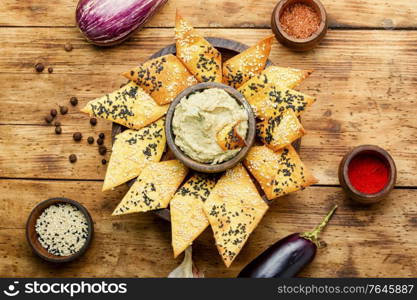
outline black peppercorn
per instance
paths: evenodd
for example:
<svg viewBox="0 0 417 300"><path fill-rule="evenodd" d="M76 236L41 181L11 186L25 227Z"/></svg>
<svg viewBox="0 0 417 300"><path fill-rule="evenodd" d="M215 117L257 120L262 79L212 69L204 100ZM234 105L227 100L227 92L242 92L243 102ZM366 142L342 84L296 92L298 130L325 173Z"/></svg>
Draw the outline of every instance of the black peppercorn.
<svg viewBox="0 0 417 300"><path fill-rule="evenodd" d="M93 126L95 126L97 123L97 119L95 118L91 118L90 120L90 124Z"/></svg>
<svg viewBox="0 0 417 300"><path fill-rule="evenodd" d="M104 139L105 138L105 134L104 133L100 133L99 136L100 139Z"/></svg>
<svg viewBox="0 0 417 300"><path fill-rule="evenodd" d="M77 156L75 154L71 154L69 157L69 161L72 163L75 163L77 160Z"/></svg>
<svg viewBox="0 0 417 300"><path fill-rule="evenodd" d="M51 109L50 114L53 118L57 116L57 110L55 109Z"/></svg>
<svg viewBox="0 0 417 300"><path fill-rule="evenodd" d="M100 155L105 155L107 151L107 148L105 146L101 146L100 145L99 150Z"/></svg>
<svg viewBox="0 0 417 300"><path fill-rule="evenodd" d="M102 163L104 166L107 162L107 160L106 159L102 159Z"/></svg>
<svg viewBox="0 0 417 300"><path fill-rule="evenodd" d="M53 68L52 67L48 67L48 73L53 73Z"/></svg>
<svg viewBox="0 0 417 300"><path fill-rule="evenodd" d="M35 66L36 71L39 73L43 72L44 68L44 65L41 63L37 63Z"/></svg>
<svg viewBox="0 0 417 300"><path fill-rule="evenodd" d="M77 97L74 96L70 98L70 102L72 106L76 106L78 103L78 101Z"/></svg>
<svg viewBox="0 0 417 300"><path fill-rule="evenodd" d="M80 141L82 138L82 134L79 132L75 132L73 135L74 142L75 141Z"/></svg>
<svg viewBox="0 0 417 300"><path fill-rule="evenodd" d="M57 126L61 126L61 122L57 121L55 121L54 125Z"/></svg>
<svg viewBox="0 0 417 300"><path fill-rule="evenodd" d="M94 138L90 136L91 137L88 137L87 141L89 144L93 144L94 142Z"/></svg>
<svg viewBox="0 0 417 300"><path fill-rule="evenodd" d="M68 107L64 106L61 106L60 108L60 112L63 116L64 115L68 112Z"/></svg>
<svg viewBox="0 0 417 300"><path fill-rule="evenodd" d="M55 133L57 134L61 134L62 132L62 130L60 126L56 126L58 127L55 127Z"/></svg>
<svg viewBox="0 0 417 300"><path fill-rule="evenodd" d="M97 140L97 144L100 145L104 144L103 143L103 139L99 138Z"/></svg>
<svg viewBox="0 0 417 300"><path fill-rule="evenodd" d="M48 123L51 123L53 119L54 118L50 115L49 115L45 117L45 121Z"/></svg>
<svg viewBox="0 0 417 300"><path fill-rule="evenodd" d="M65 51L69 52L73 50L73 47L71 43L67 42L64 47Z"/></svg>

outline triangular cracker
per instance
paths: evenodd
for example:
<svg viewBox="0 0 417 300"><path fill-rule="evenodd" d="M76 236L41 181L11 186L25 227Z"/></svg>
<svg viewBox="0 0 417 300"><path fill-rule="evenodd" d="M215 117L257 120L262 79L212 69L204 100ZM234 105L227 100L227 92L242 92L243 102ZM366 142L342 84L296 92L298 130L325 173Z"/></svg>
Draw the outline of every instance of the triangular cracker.
<svg viewBox="0 0 417 300"><path fill-rule="evenodd" d="M172 235L172 244L174 253L174 257L176 257L186 249L205 229L209 224L208 220L204 212L203 205L204 202L207 198L215 185L216 181L213 175L198 174L194 174L175 194L170 203L170 208Z"/></svg>
<svg viewBox="0 0 417 300"><path fill-rule="evenodd" d="M217 144L225 151L229 150L233 150L241 148L245 146L245 139L239 135L237 128L240 122L236 123L238 124L227 124L217 133L216 138Z"/></svg>
<svg viewBox="0 0 417 300"><path fill-rule="evenodd" d="M282 113L272 117L264 119L256 124L256 129L257 137L267 146L273 150L276 151L284 147L289 145L296 140L304 135L305 131L302 125L293 110L289 109Z"/></svg>
<svg viewBox="0 0 417 300"><path fill-rule="evenodd" d="M315 98L297 91L276 86L277 85L269 84L254 95L246 98L251 105L257 117L263 119L276 116L276 115L281 113L288 109L292 109L298 117L309 106L310 106L315 102Z"/></svg>
<svg viewBox="0 0 417 300"><path fill-rule="evenodd" d="M201 82L222 82L222 74L221 63L222 61L220 52L215 48L205 39L187 22L177 12L175 29L176 51L176 55L184 64L191 73Z"/></svg>
<svg viewBox="0 0 417 300"><path fill-rule="evenodd" d="M157 120L166 114L169 105L160 106L144 91L136 84L132 82L130 82L118 90L89 102L87 104L81 111L88 114L93 117L97 117L112 121L132 129L139 129Z"/></svg>
<svg viewBox="0 0 417 300"><path fill-rule="evenodd" d="M169 205L170 200L184 179L188 171L188 170L179 160L168 160L170 161L154 162L150 163L144 168L134 184L132 186L114 211L112 215L121 215L139 212L143 212L165 208Z"/></svg>
<svg viewBox="0 0 417 300"><path fill-rule="evenodd" d="M265 146L256 146L251 148L244 161L244 163L260 185L269 200L279 197L304 188L317 182L317 180L308 170L302 162L294 148L290 145L275 152L271 149Z"/></svg>
<svg viewBox="0 0 417 300"><path fill-rule="evenodd" d="M163 118L139 130L128 129L117 135L113 144L112 151L103 186L103 191L109 190L138 176L144 167L151 162L158 162L163 154L166 145L165 126L164 127L165 119Z"/></svg>
<svg viewBox="0 0 417 300"><path fill-rule="evenodd" d="M314 71L310 70L304 70L274 66L270 66L265 69L262 73L254 77L249 80L239 88L239 92L244 96L248 98L255 95L259 91L263 89L268 84L274 84L274 85L290 89L294 88L298 85Z"/></svg>
<svg viewBox="0 0 417 300"><path fill-rule="evenodd" d="M217 248L226 266L229 267L238 254L241 250L248 238L260 221L267 210L268 206L260 196L254 184L251 180L249 175L241 163L233 168L228 170L220 179L204 204L204 209L214 233Z"/></svg>
<svg viewBox="0 0 417 300"><path fill-rule="evenodd" d="M169 54L148 61L137 67L123 74L127 78L135 82L144 90L160 105L168 104L182 91L198 82L195 78L187 69L176 56Z"/></svg>
<svg viewBox="0 0 417 300"><path fill-rule="evenodd" d="M273 40L273 35L260 41L255 45L235 56L230 59L223 64L223 83L233 87L238 88L250 79L263 71L265 67L271 49L271 45Z"/></svg>

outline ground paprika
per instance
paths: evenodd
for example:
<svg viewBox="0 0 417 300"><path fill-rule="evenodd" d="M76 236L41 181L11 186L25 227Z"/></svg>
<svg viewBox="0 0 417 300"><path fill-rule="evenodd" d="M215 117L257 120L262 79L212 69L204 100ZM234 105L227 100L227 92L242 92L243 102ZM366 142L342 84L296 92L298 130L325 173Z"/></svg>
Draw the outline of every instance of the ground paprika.
<svg viewBox="0 0 417 300"><path fill-rule="evenodd" d="M389 169L386 162L382 159L377 156L363 153L356 156L350 161L348 168L348 176L351 183L356 190L365 194L374 194L380 192L387 184L389 180Z"/></svg>

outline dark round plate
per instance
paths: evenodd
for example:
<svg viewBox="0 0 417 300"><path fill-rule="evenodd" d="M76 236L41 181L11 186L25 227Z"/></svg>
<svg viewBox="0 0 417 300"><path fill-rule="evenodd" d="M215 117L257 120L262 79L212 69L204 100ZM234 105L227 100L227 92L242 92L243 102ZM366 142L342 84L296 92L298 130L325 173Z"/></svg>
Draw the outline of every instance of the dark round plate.
<svg viewBox="0 0 417 300"><path fill-rule="evenodd" d="M222 54L222 58L223 62L240 53L249 48L249 46L239 42L228 39L213 37L206 37L207 41L208 41ZM169 54L176 54L176 48L175 44L171 44L160 50L152 55L149 59L152 59ZM170 221L170 213L169 208L165 208L167 209L162 209L155 212L158 216L167 221ZM112 141L114 141L114 137L119 133L126 129L126 128L116 123L113 123L112 128ZM167 150L163 156L161 160L165 160L174 159L175 157L171 151L170 151L167 146ZM266 198L262 190L256 181L252 176L252 178L260 193L263 197L266 202L270 202ZM300 147L301 143L301 138L293 143L294 148L298 151ZM135 179L133 179L126 183L130 186L134 183ZM268 59L266 66L271 66L272 62Z"/></svg>

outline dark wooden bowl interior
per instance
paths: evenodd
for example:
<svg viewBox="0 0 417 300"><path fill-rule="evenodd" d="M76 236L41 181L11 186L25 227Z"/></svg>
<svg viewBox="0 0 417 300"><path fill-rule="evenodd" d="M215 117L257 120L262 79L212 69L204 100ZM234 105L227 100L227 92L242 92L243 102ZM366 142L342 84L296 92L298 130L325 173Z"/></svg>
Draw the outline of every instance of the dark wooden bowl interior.
<svg viewBox="0 0 417 300"><path fill-rule="evenodd" d="M249 48L248 46L239 42L227 39L222 38L210 37L205 37L215 48L221 52L223 62ZM158 57L169 54L176 54L176 48L175 44L171 44L157 52L152 55L149 59L157 58ZM112 123L112 141L114 141L115 136L125 130L126 128L116 123ZM167 221L170 221L170 214L169 208L168 208L155 211L155 214ZM169 148L168 146L165 152L161 159L162 161L166 160L175 159L175 156ZM248 171L259 192L262 196L264 200L268 203L270 202L265 196L260 186ZM294 147L298 152L301 144L301 138L292 143ZM136 179L133 179L126 183L130 186L134 183ZM262 145L262 143L255 138L255 145ZM269 59L267 62L267 66L271 66L272 63Z"/></svg>
<svg viewBox="0 0 417 300"><path fill-rule="evenodd" d="M89 213L86 208L79 203L73 200L66 198L51 198L44 201L35 206L28 218L26 226L26 237L28 242L34 253L46 261L56 263L64 263L72 261L83 255L89 246L91 242L93 235L94 228L92 219ZM85 216L87 220L88 224L88 236L84 245L78 252L72 255L68 256L57 256L50 253L41 245L38 239L38 235L35 228L36 222L39 217L46 208L57 203L68 203L73 205L77 207Z"/></svg>
<svg viewBox="0 0 417 300"><path fill-rule="evenodd" d="M318 0L281 0L276 6L272 14L271 19L271 27L279 42L291 49L298 51L306 51L311 49L315 47L324 37L327 32L327 28L328 24L327 15L326 11L322 3ZM318 30L309 37L302 39L296 38L286 33L282 26L280 22L280 17L287 7L296 3L304 3L308 5L314 9L316 13L320 16L321 21Z"/></svg>
<svg viewBox="0 0 417 300"><path fill-rule="evenodd" d="M363 204L370 204L378 202L385 198L395 186L397 174L395 162L389 153L385 150L377 146L373 145L363 145L355 148L345 155L340 164L339 169L339 180L341 185L351 198ZM389 179L387 184L380 192L372 194L366 194L359 191L351 184L348 173L349 167L352 159L360 155L365 155L363 154L373 155L379 158L384 162L387 167L389 171Z"/></svg>

